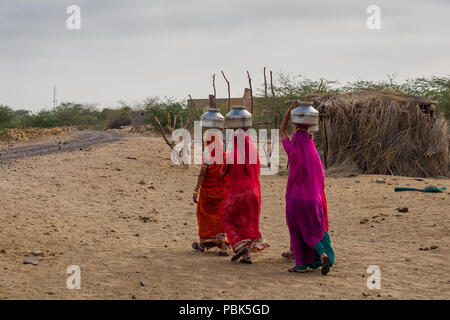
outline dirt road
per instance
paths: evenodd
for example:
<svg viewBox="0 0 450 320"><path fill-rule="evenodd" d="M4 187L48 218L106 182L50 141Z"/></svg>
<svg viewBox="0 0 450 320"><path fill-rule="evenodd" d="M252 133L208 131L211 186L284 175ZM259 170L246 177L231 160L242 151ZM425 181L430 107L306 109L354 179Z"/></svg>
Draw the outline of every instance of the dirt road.
<svg viewBox="0 0 450 320"><path fill-rule="evenodd" d="M8 149L0 150L0 163L27 157L33 157L46 155L59 152L69 152L82 149L85 149L96 145L110 143L117 141L124 137L124 134L120 134L112 132L94 131L87 130L78 132L75 138L69 139L66 137L61 137L60 142L43 144L35 144L26 146L9 148Z"/></svg>
<svg viewBox="0 0 450 320"><path fill-rule="evenodd" d="M426 179L418 181L408 177L362 175L346 178L326 178L326 191L328 202L331 240L336 253L336 264L327 276L321 276L319 272L296 274L286 272L294 263L279 256L289 248L289 237L285 219L285 200L286 172L261 177L262 202L261 223L262 234L271 247L255 255L252 265L232 263L229 258L217 256L217 250L201 253L191 250L191 243L199 239L192 193L200 167L193 165L186 169L171 164L169 149L160 137L146 137L131 135L119 141L72 152L59 152L37 157L22 158L0 168L0 299L185 299L450 299L450 195L448 190L440 195L415 192L394 192L394 187L450 186L450 179ZM81 290L67 289L67 267L78 265L81 271ZM380 267L381 290L372 290L367 287L368 267L373 265ZM37 265L25 264L23 259L33 251L39 251ZM152 181L155 188L149 192L146 185ZM376 178L384 178L386 183L376 183ZM408 207L408 212L397 212L402 207Z"/></svg>

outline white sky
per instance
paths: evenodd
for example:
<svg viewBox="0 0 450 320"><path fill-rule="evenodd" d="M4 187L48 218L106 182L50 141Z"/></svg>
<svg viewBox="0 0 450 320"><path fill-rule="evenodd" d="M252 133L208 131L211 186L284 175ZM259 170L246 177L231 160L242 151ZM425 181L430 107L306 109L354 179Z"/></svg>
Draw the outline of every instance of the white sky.
<svg viewBox="0 0 450 320"><path fill-rule="evenodd" d="M132 103L150 96L169 96L182 99L189 94L197 98L206 98L211 92L211 74L216 73L218 97L226 97L226 84L219 73L223 69L231 82L233 96L241 96L247 84L246 70L250 71L255 87L263 83L263 66L277 73L281 71L314 79L325 78L343 83L360 79L367 80L384 80L387 74L398 74L399 81L417 76L450 75L450 0L310 0L68 0L0 0L0 104L6 104L16 109L36 110L52 105L53 84L57 86L58 100L97 103L102 107L115 107L120 99ZM74 4L81 8L82 29L77 31L66 29L67 7ZM381 8L381 30L370 30L366 27L367 7L373 3Z"/></svg>

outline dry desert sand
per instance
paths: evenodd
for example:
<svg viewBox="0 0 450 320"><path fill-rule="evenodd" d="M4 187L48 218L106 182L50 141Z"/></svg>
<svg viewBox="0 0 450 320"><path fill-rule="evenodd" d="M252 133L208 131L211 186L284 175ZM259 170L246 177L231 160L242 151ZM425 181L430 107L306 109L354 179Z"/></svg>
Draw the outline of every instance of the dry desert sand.
<svg viewBox="0 0 450 320"><path fill-rule="evenodd" d="M197 239L195 207L191 199L199 167L191 166L187 169L173 165L169 159L169 149L159 136L130 135L119 141L82 150L22 159L0 166L0 299L308 299L450 299L450 198L448 190L441 194L427 194L415 192L394 193L394 186L422 187L429 185L450 187L450 179L428 179L418 181L413 178L369 175L339 178L326 177L326 192L328 200L331 238L336 254L336 264L327 276L321 276L319 271L297 274L286 272L294 263L279 256L289 248L289 238L284 215L284 193L287 176L285 171L273 176L261 176L262 196L261 231L271 247L255 255L253 265L232 263L229 258L217 256L214 250L205 253L193 252L190 244ZM71 290L66 287L67 266L79 265L81 269L81 290ZM366 285L367 269L371 264L381 267L381 290L369 290ZM24 257L37 250L43 251L37 265L23 264ZM153 181L155 189L148 193L146 184ZM407 206L410 212L400 213L395 210ZM374 182L379 177L385 178L385 185Z"/></svg>

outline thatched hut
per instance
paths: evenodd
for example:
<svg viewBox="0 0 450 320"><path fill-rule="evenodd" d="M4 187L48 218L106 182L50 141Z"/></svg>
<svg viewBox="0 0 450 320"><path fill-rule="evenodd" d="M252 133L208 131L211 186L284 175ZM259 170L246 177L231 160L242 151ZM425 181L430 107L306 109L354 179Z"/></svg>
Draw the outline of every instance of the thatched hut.
<svg viewBox="0 0 450 320"><path fill-rule="evenodd" d="M363 173L380 174L385 174L420 177L445 176L449 175L449 144L448 123L444 116L434 114L434 109L436 102L420 97L407 96L392 92L366 91L360 92L340 94L310 95L306 99L314 101L314 105L319 111L321 115L319 140L318 147L323 153L327 167L347 163L354 163Z"/></svg>

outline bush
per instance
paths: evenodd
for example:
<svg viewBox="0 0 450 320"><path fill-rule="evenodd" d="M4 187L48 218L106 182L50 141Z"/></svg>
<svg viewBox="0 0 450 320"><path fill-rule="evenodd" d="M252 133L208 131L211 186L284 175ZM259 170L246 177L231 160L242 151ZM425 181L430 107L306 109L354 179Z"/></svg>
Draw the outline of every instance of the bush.
<svg viewBox="0 0 450 320"><path fill-rule="evenodd" d="M395 75L388 75L386 80L376 81L366 81L362 80L351 82L339 87L338 82L324 79L316 81L300 76L293 76L280 73L274 84L274 90L277 97L277 102L279 117L287 109L283 102L290 99L300 99L311 93L316 93L321 81L323 81L320 93L337 93L380 90L393 91L404 94L424 97L438 101L437 112L443 112L448 120L450 120L450 76L444 77L432 77L428 78L422 77L407 80L403 82L398 82ZM263 91L260 89L258 93L259 98L263 97ZM273 107L272 99L269 97L269 107Z"/></svg>
<svg viewBox="0 0 450 320"><path fill-rule="evenodd" d="M102 112L105 117L106 115L106 123L107 123L106 127L109 129L117 129L121 127L122 126L127 126L131 124L131 107L127 106L123 106L122 108L118 109L104 109Z"/></svg>
<svg viewBox="0 0 450 320"><path fill-rule="evenodd" d="M13 127L12 122L12 121L14 118L14 111L8 106L4 105L0 105L0 129L9 128Z"/></svg>
<svg viewBox="0 0 450 320"><path fill-rule="evenodd" d="M20 119L24 122L22 127L30 127L47 128L51 128L59 126L55 115L53 111L44 109L44 110L39 111L37 114L27 117Z"/></svg>
<svg viewBox="0 0 450 320"><path fill-rule="evenodd" d="M188 116L188 110L186 106L186 102L177 101L171 98L165 98L161 99L157 97L148 98L144 101L143 106L145 112L148 116L147 123L154 127L158 127L157 121L155 120L155 116L160 121L161 125L165 128L167 128L168 122L168 112L171 116L173 126L173 116L178 115L177 120L176 127L179 128L181 127L180 115L184 124L187 120Z"/></svg>
<svg viewBox="0 0 450 320"><path fill-rule="evenodd" d="M70 103L65 102L61 104L53 110L54 115L57 122L59 126L76 126L82 128L88 128L97 125L103 121L101 112L97 110L96 106L88 104Z"/></svg>

